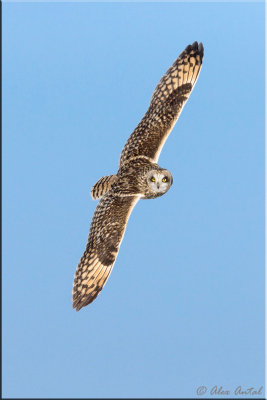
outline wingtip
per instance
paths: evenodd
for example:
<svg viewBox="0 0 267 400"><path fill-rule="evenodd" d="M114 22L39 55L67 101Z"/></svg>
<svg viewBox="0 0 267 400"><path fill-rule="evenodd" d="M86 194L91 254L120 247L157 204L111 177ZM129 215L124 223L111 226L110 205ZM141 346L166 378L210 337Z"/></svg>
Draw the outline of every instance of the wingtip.
<svg viewBox="0 0 267 400"><path fill-rule="evenodd" d="M77 302L73 302L72 307L74 310L79 311L79 309L77 305Z"/></svg>
<svg viewBox="0 0 267 400"><path fill-rule="evenodd" d="M192 49L193 49L197 51L197 49L200 54L204 54L204 47L202 42L199 42L199 43L196 41L191 45Z"/></svg>
<svg viewBox="0 0 267 400"><path fill-rule="evenodd" d="M72 308L77 312L84 306L80 305L76 302L77 303L73 303Z"/></svg>
<svg viewBox="0 0 267 400"><path fill-rule="evenodd" d="M97 294L88 298L89 297L84 298L84 297L74 299L72 304L72 308L76 310L76 312L80 311L82 308L92 303L96 298L100 292L97 293Z"/></svg>
<svg viewBox="0 0 267 400"><path fill-rule="evenodd" d="M198 46L198 49L201 55L203 56L204 54L204 47L202 42L200 42Z"/></svg>
<svg viewBox="0 0 267 400"><path fill-rule="evenodd" d="M199 42L199 43L196 41L186 47L184 51L187 52L191 52L189 51L193 50L198 53L201 57L202 58L204 54L204 47L202 42Z"/></svg>

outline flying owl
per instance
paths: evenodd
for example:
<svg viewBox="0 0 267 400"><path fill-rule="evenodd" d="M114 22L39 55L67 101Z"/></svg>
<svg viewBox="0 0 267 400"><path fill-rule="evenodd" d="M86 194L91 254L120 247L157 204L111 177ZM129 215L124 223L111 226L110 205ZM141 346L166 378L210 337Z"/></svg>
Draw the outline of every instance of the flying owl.
<svg viewBox="0 0 267 400"><path fill-rule="evenodd" d="M204 50L202 43L195 42L191 45L188 45L161 79L155 89L147 111L142 120L130 136L121 153L118 170L116 174L102 177L92 188L91 195L93 199L101 199L97 206L92 220L86 249L77 267L74 279L73 290L73 307L78 311L83 307L93 302L103 288L111 272L119 250L130 214L139 199L152 199L164 195L170 188L173 182L171 173L157 164L161 150L191 93L196 82L202 65Z"/></svg>

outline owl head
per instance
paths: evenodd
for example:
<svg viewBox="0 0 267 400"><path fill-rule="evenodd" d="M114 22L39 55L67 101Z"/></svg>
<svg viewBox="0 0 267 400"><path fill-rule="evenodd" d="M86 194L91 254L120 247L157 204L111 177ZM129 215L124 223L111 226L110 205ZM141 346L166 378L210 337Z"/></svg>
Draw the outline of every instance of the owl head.
<svg viewBox="0 0 267 400"><path fill-rule="evenodd" d="M146 178L147 183L149 191L151 195L151 197L156 197L160 196L164 194L168 191L171 186L173 182L173 179L171 174L168 170L164 169L152 169L147 173Z"/></svg>

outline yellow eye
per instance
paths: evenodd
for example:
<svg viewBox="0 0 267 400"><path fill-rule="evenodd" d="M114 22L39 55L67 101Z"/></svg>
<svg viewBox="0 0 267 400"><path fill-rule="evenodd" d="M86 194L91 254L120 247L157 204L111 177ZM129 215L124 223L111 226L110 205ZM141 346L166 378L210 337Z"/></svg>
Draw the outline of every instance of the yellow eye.
<svg viewBox="0 0 267 400"><path fill-rule="evenodd" d="M162 182L165 182L163 183L167 182L167 178L165 176L162 180Z"/></svg>
<svg viewBox="0 0 267 400"><path fill-rule="evenodd" d="M151 179L152 182L155 182L155 178L153 176Z"/></svg>

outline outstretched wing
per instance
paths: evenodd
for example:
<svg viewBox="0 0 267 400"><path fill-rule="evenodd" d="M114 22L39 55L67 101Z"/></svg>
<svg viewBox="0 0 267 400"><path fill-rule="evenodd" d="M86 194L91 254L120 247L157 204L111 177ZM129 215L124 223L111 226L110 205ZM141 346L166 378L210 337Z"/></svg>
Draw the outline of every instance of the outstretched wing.
<svg viewBox="0 0 267 400"><path fill-rule="evenodd" d="M191 45L187 46L174 63L162 78L155 89L148 109L145 115L137 127L132 133L122 151L120 161L120 166L130 158L142 155L150 158L152 161L157 162L161 149L178 118L184 105L188 99L197 80L201 68L204 52L203 44L195 42Z"/></svg>
<svg viewBox="0 0 267 400"><path fill-rule="evenodd" d="M84 253L77 267L74 279L73 292L73 308L79 310L93 301L98 295L103 288L111 272L121 244L129 216L140 196L131 196L121 197L114 195L110 190L101 199L95 211L92 221L87 245Z"/></svg>

